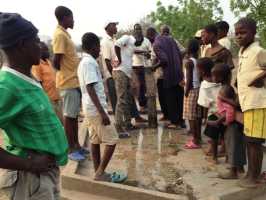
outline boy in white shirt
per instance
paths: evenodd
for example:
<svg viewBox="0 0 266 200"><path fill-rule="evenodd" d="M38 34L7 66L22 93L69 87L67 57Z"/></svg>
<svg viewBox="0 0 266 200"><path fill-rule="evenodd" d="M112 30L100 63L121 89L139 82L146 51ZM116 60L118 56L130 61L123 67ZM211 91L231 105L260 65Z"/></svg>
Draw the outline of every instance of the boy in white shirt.
<svg viewBox="0 0 266 200"><path fill-rule="evenodd" d="M116 146L118 139L118 135L114 127L111 122L107 113L107 105L102 76L100 70L99 66L96 60L99 56L100 50L100 40L95 34L91 33L85 33L82 38L82 48L85 52L83 57L79 65L78 70L78 76L80 84L82 95L82 103L86 119L86 125L89 131L90 136L92 159L94 164L95 174L94 180L101 181L115 182L119 182L123 181L127 177L123 176L111 175L105 172L105 170L112 156ZM102 143L106 144L103 156L101 159L100 146L101 142Z"/></svg>

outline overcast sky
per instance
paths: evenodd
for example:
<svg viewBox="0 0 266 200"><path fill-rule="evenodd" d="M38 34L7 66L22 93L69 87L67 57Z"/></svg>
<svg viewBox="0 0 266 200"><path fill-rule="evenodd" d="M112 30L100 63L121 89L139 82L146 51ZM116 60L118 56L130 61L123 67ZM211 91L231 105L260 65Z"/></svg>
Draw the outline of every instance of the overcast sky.
<svg viewBox="0 0 266 200"><path fill-rule="evenodd" d="M1 12L15 12L19 13L24 17L33 22L35 26L39 29L41 35L45 35L52 36L57 23L54 14L54 9L59 5L63 5L68 7L73 11L74 15L75 25L74 30L70 31L73 39L76 43L80 43L81 36L86 32L93 32L103 37L104 31L103 27L105 22L109 19L115 20L120 22L118 29L126 27L134 23L151 12L156 9L156 4L157 0L86 0L48 0L44 1L36 0L0 0ZM231 23L235 22L234 16L230 11L229 4L230 0L221 0L221 5L224 11L224 19ZM160 0L165 5L171 4L176 5L176 0Z"/></svg>

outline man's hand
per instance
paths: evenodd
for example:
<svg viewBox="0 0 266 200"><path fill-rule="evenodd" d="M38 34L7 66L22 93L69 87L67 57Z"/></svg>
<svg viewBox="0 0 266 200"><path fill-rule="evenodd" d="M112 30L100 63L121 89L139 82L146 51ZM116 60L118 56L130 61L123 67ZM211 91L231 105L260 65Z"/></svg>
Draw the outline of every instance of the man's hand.
<svg viewBox="0 0 266 200"><path fill-rule="evenodd" d="M119 67L122 62L121 60L117 60L116 65L116 67Z"/></svg>
<svg viewBox="0 0 266 200"><path fill-rule="evenodd" d="M185 95L184 93L185 97L187 97L189 96L189 93L190 89L185 89Z"/></svg>
<svg viewBox="0 0 266 200"><path fill-rule="evenodd" d="M185 87L185 83L186 84L184 80L183 80L179 82L179 86L184 87Z"/></svg>
<svg viewBox="0 0 266 200"><path fill-rule="evenodd" d="M202 120L202 125L206 125L207 124L207 120L208 119L204 118Z"/></svg>
<svg viewBox="0 0 266 200"><path fill-rule="evenodd" d="M209 121L208 119L207 124L207 125L217 127L219 125L218 121Z"/></svg>
<svg viewBox="0 0 266 200"><path fill-rule="evenodd" d="M111 123L109 118L107 114L105 113L107 112L103 112L102 114L101 112L102 124L105 126L111 125L109 124Z"/></svg>
<svg viewBox="0 0 266 200"><path fill-rule="evenodd" d="M146 58L146 59L150 59L151 57L151 55L149 51L147 52L145 52L144 55Z"/></svg>
<svg viewBox="0 0 266 200"><path fill-rule="evenodd" d="M251 87L262 88L264 85L264 81L261 79L257 79L253 80L252 82L250 82L248 86Z"/></svg>
<svg viewBox="0 0 266 200"><path fill-rule="evenodd" d="M29 163L27 171L29 171L33 173L39 173L46 172L56 167L56 162L54 157L46 155L37 155L33 154L35 155L30 155L28 156L29 162L27 163Z"/></svg>

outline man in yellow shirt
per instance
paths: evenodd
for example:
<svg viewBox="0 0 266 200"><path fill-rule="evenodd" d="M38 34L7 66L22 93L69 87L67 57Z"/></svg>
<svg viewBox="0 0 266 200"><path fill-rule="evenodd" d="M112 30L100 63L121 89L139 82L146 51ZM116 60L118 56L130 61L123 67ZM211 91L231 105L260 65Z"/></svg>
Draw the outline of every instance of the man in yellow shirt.
<svg viewBox="0 0 266 200"><path fill-rule="evenodd" d="M61 122L63 123L62 108L62 102L59 93L58 88L57 90L55 82L56 78L56 73L49 59L50 55L47 45L43 42L40 43L41 53L41 57L40 64L38 65L33 65L31 70L32 74L41 84L46 93L47 94L54 109Z"/></svg>
<svg viewBox="0 0 266 200"><path fill-rule="evenodd" d="M60 92L63 102L63 106L64 124L68 139L70 150L69 158L73 160L79 161L85 159L84 154L84 150L82 150L79 144L78 137L78 116L80 109L80 103L81 95L79 87L79 83L77 75L77 71L79 60L74 43L73 42L70 35L67 31L68 28L73 29L74 25L73 14L71 10L63 6L58 6L55 10L55 15L58 21L58 25L55 31L53 39L54 66L58 71L56 77L56 85Z"/></svg>
<svg viewBox="0 0 266 200"><path fill-rule="evenodd" d="M248 164L248 170L246 178L240 181L240 186L249 188L256 187L260 182L260 178L262 167L263 156L262 145L265 141L266 137L266 89L265 85L266 73L266 50L259 46L259 44L255 42L256 28L256 23L253 19L247 18L242 18L236 23L235 28L236 39L241 48L239 52L239 64L237 78L238 91L241 108L244 113L244 133L246 137L247 144Z"/></svg>

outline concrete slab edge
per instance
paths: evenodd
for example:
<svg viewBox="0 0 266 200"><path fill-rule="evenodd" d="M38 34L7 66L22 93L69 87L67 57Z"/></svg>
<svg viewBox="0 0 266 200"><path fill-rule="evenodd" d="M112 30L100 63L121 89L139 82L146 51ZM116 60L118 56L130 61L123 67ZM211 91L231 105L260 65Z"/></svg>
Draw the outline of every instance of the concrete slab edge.
<svg viewBox="0 0 266 200"><path fill-rule="evenodd" d="M252 189L245 189L241 188L233 189L229 191L226 191L217 195L208 197L207 199L199 199L202 200L250 200L256 197L261 195L266 194L266 185L265 185L258 188Z"/></svg>
<svg viewBox="0 0 266 200"><path fill-rule="evenodd" d="M121 199L134 200L138 199L145 200L189 200L187 196L183 195L177 195L164 193L156 191L152 191L125 185L112 183L99 182L93 181L93 180L86 177L81 176L77 175L62 175L62 188L69 190L73 190L85 193L87 193L109 197L117 199Z"/></svg>

